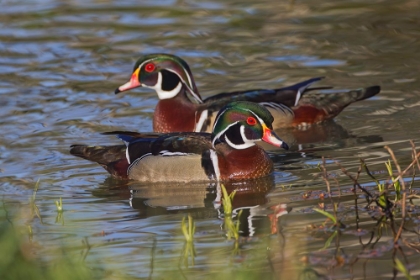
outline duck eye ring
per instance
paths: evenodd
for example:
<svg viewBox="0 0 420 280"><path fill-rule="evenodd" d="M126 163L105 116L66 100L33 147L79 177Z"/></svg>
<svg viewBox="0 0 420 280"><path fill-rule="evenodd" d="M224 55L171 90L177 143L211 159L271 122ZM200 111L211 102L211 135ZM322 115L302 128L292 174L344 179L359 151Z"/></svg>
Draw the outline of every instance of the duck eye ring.
<svg viewBox="0 0 420 280"><path fill-rule="evenodd" d="M156 68L156 67L153 63L149 63L145 65L145 71L148 72L153 72Z"/></svg>
<svg viewBox="0 0 420 280"><path fill-rule="evenodd" d="M246 121L248 125L249 125L253 126L257 124L257 122L255 118L253 117L248 117Z"/></svg>

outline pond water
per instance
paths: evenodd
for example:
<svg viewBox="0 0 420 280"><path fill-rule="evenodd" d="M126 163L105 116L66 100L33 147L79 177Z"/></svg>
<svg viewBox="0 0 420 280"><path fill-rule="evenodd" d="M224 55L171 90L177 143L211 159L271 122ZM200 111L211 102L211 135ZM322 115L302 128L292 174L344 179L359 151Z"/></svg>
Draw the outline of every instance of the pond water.
<svg viewBox="0 0 420 280"><path fill-rule="evenodd" d="M93 1L3 0L0 6L0 193L3 203L0 218L19 217L14 223L31 226L37 255L52 260L59 245L75 255L83 254L86 265L93 267L104 265L125 275L142 278L165 279L231 277L251 279L392 279L393 273L393 232L387 227L379 236L375 210L368 210L364 199L354 200L352 180L342 172L336 162L353 174L359 169L361 157L378 178L386 178L384 162L391 158L384 145L391 146L403 169L411 162L411 140L419 146L420 66L420 2L414 0L352 1L271 1L198 1L174 0L152 1L115 0ZM114 89L128 80L135 62L142 54L162 52L179 55L189 63L201 94L205 97L224 91L285 86L313 77L326 76L318 85L348 89L374 85L382 86L382 92L373 98L350 105L332 122L314 126L305 131L289 130L277 132L291 144L291 151L271 150L270 155L275 163L275 174L270 178L242 185L227 186L228 190L238 189L233 205L236 213L242 208L239 244L227 239L220 207L220 189L210 185L144 185L114 180L98 165L70 156L70 144L103 144L120 143L117 139L99 133L116 130L152 131L151 119L158 96L151 90L139 89L115 96ZM418 263L418 210L414 199L408 229L403 231L401 243L406 257L398 255L416 278L420 271L412 265ZM334 238L335 230L322 227L327 218L313 210L323 203L331 211L331 201L323 198L328 192L319 165L325 158L333 192L342 192L334 201L338 206L338 216L346 227ZM194 240L195 256L187 255L180 222L188 213L193 217L196 228ZM40 181L35 201L43 221L27 213L36 180ZM373 180L363 171L358 181L374 188ZM64 211L57 221L55 201L62 197ZM413 191L419 188L415 180Z"/></svg>

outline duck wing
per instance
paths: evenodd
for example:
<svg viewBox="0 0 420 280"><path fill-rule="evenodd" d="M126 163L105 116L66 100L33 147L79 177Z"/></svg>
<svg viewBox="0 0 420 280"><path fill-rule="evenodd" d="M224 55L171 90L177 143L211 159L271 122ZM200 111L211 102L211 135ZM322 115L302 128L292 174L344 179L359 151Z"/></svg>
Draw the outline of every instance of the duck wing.
<svg viewBox="0 0 420 280"><path fill-rule="evenodd" d="M316 77L287 87L276 89L259 89L244 91L238 91L232 92L222 93L209 97L204 100L204 104L209 108L214 110L218 110L229 102L238 101L265 102L270 102L279 103L285 105L289 107L293 106L298 103L303 94L309 91L329 88L331 87L324 87L310 88L308 87L324 78L322 77Z"/></svg>

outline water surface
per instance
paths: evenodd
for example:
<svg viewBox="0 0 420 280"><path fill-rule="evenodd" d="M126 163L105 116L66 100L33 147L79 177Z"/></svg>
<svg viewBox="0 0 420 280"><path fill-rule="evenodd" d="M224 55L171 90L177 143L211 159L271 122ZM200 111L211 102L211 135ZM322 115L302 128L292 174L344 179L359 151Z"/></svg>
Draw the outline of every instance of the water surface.
<svg viewBox="0 0 420 280"><path fill-rule="evenodd" d="M145 1L36 1L2 1L0 31L0 191L4 206L12 217L25 212L36 181L41 179L36 201L44 222L28 217L18 222L32 226L39 255L54 258L54 247L64 246L76 255L83 251L86 256L85 262L93 267L103 263L136 277L169 278L211 278L232 273L239 277L246 271L249 278L302 279L325 276L334 279L392 278L392 234L388 231L374 244L362 249L361 243L367 243L376 223L369 210L359 210L361 229L357 230L352 181L341 172L335 161L351 172L357 172L362 157L379 177L384 171L389 155L383 146L390 145L403 167L411 162L410 138L417 144L420 133L418 127L420 99L418 75L420 56L420 4L416 1L257 1ZM243 237L237 250L221 228L220 192L216 186L202 184L185 186L173 185L152 186L114 180L99 166L69 155L69 146L76 143L93 144L119 143L118 140L99 133L114 130L152 131L151 118L158 97L151 90L140 89L116 96L112 92L129 78L134 63L142 54L164 52L179 55L189 63L202 96L242 89L282 87L316 76L326 76L320 85L349 89L379 84L383 89L378 96L349 106L333 121L301 131L278 132L292 144L291 151L273 150L269 152L275 162L275 173L270 180L240 187L233 206L243 210L241 229ZM326 218L312 210L323 202L326 189L319 167L322 157L328 157L327 168L340 185L339 216L348 227L327 249L321 250L333 232L317 228ZM180 227L181 220L188 212L194 217L196 225L194 265L188 258L188 267L181 259L184 242ZM417 242L418 221L415 206L411 219L413 232L404 232L405 241ZM64 203L64 222L56 222L55 202L61 196ZM404 248L411 264L418 262L418 256L411 248ZM363 172L358 180L364 184L373 181ZM88 251L80 244L86 239L92 247ZM418 270L411 270L412 276L418 276Z"/></svg>

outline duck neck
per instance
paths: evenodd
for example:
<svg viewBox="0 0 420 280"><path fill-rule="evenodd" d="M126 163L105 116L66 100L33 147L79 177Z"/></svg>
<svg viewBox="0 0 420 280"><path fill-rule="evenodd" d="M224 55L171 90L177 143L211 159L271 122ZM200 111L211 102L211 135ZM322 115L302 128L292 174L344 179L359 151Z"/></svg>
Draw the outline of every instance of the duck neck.
<svg viewBox="0 0 420 280"><path fill-rule="evenodd" d="M155 109L153 121L153 128L155 132L189 132L194 131L195 125L196 111L199 105L194 103L188 98L185 88L183 87L179 93L172 98L159 100L159 101Z"/></svg>

